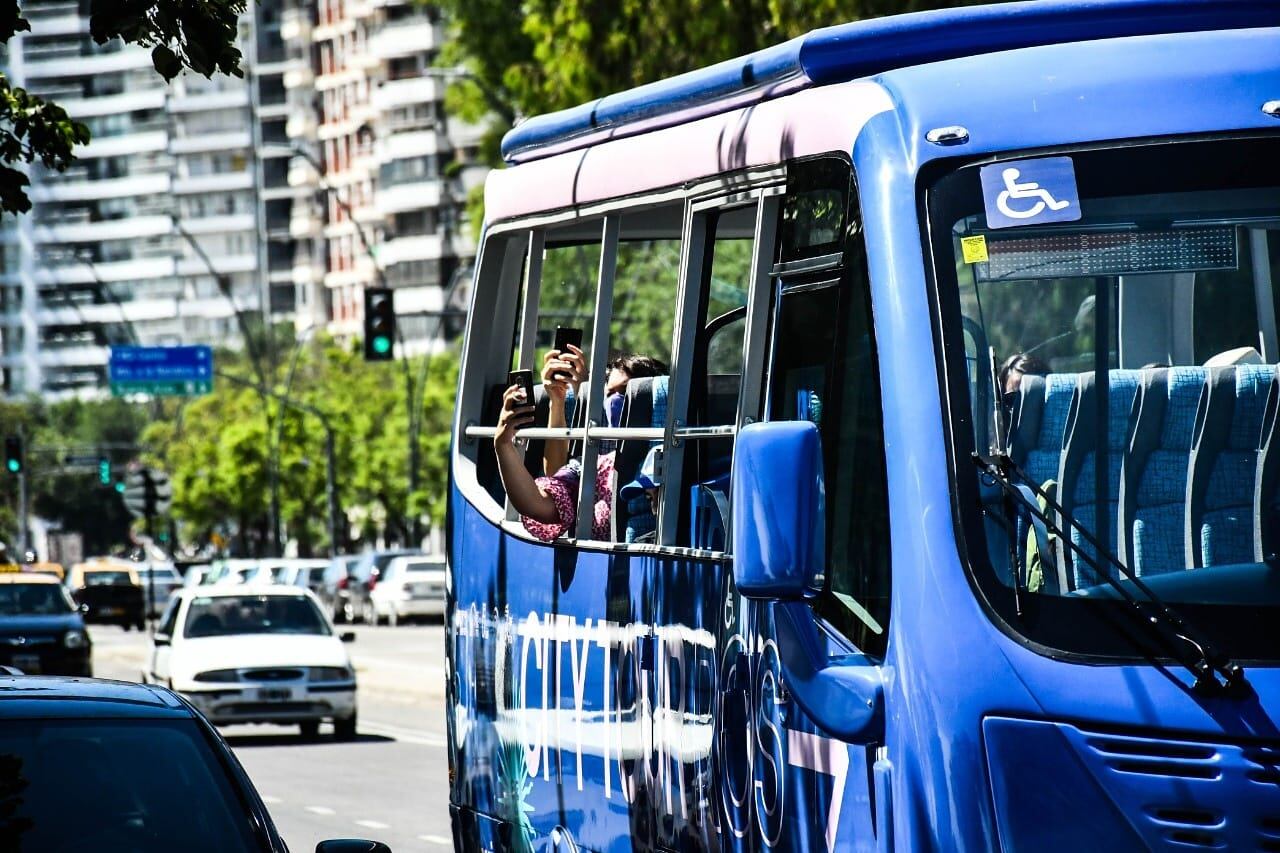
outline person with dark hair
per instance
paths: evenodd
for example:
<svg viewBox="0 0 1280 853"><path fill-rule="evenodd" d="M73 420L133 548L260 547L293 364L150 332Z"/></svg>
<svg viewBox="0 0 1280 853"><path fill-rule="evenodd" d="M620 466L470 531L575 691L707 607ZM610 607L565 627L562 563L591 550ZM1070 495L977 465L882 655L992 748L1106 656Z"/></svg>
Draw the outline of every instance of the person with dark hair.
<svg viewBox="0 0 1280 853"><path fill-rule="evenodd" d="M513 385L503 394L503 406L494 440L501 478L511 503L521 515L525 527L538 539L551 542L576 524L578 483L582 474L580 460L568 458L568 440L549 440L545 442L543 465L546 476L535 478L528 472L515 447L518 428L532 424L534 419L534 401L520 399L524 395L519 386ZM569 352L550 351L544 356L542 377L549 399L548 427L567 426L567 400L586 381L585 354L577 346L569 345ZM646 356L626 354L610 358L605 385L606 397L605 410L610 426L620 423L626 385L632 378L665 375L667 368L661 361ZM614 485L614 453L606 452L598 455L592 538L605 540L609 535Z"/></svg>
<svg viewBox="0 0 1280 853"><path fill-rule="evenodd" d="M1050 371L1049 365L1035 355L1023 352L1019 352L1012 355L1002 363L998 370L998 381L1001 393L1006 394L1012 394L1020 388L1022 377L1026 375L1047 375Z"/></svg>

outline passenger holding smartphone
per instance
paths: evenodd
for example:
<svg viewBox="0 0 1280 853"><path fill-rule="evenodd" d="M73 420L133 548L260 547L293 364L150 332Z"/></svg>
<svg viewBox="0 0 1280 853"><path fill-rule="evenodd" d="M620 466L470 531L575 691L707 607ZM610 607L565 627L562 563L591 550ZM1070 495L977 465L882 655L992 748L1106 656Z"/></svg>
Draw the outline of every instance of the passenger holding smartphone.
<svg viewBox="0 0 1280 853"><path fill-rule="evenodd" d="M515 445L518 429L534 424L533 390L522 382L529 371L516 371L511 376L513 381L504 394L494 443L501 479L512 505L521 515L526 529L539 540L550 542L573 528L576 523L578 486L582 475L580 459L568 459L552 473L535 479L527 470ZM585 353L575 345L568 345L568 357L553 356L554 350L543 358L543 380L555 412L555 401L558 394L561 423L548 422L550 426L565 425L565 403L570 389L575 391L585 379ZM592 533L592 539L609 539L614 487L614 452L598 455ZM609 399L620 403L628 381L633 377L665 375L667 368L661 361L644 356L626 355L610 360L606 388ZM550 455L544 452L544 469L549 471ZM562 453L566 458L568 442L561 441ZM615 419L610 405L610 422Z"/></svg>
<svg viewBox="0 0 1280 853"><path fill-rule="evenodd" d="M587 374L585 356L581 348L582 333L580 329L557 327L554 347L543 356L542 383L547 392L549 403L548 428L568 427L567 402L569 395L577 397L579 389ZM568 463L569 441L550 439L544 442L544 474L551 476Z"/></svg>

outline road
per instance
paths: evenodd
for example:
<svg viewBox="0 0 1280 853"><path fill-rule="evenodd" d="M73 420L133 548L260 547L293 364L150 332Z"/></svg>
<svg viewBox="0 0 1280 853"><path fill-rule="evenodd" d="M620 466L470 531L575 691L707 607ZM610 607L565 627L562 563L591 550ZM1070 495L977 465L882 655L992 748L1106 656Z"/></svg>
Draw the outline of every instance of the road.
<svg viewBox="0 0 1280 853"><path fill-rule="evenodd" d="M295 727L235 726L222 730L264 798L284 839L295 853L309 853L321 839L341 837L363 837L385 842L397 853L424 851L435 853L452 848L448 812L447 759L445 749L443 628L438 625L389 627L356 626L357 640L348 646L357 671L359 713L358 740L348 743L332 742L326 725L318 742L302 742ZM95 676L138 681L148 648L145 635L111 626L91 626Z"/></svg>

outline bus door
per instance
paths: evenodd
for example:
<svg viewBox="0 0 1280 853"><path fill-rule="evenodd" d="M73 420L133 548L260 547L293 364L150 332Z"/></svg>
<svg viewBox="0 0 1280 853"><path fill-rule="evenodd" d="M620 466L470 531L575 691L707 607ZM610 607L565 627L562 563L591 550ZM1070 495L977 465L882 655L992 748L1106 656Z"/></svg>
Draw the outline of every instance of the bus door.
<svg viewBox="0 0 1280 853"><path fill-rule="evenodd" d="M823 157L790 165L780 216L777 261L772 270L767 337L761 361L760 423L744 416L735 447L733 558L737 591L734 629L726 640L721 675L722 762L740 771L723 779L722 797L734 848L803 850L874 849L887 842L887 785L876 786L877 760L883 747L883 710L878 668L887 650L889 613L889 523L880 388L859 217L850 164L844 157ZM806 566L777 564L777 554L808 555ZM738 726L750 733L750 742L733 745ZM770 545L770 536L788 540L784 549Z"/></svg>

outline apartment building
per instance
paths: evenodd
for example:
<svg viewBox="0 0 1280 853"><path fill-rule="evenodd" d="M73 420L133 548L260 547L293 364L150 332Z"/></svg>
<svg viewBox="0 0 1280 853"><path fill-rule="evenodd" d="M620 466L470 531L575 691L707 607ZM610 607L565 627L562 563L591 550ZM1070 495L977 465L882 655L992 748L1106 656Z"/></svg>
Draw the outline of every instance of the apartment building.
<svg viewBox="0 0 1280 853"><path fill-rule="evenodd" d="M51 397L105 393L109 345L118 343L243 345L241 326L293 321L299 329L322 326L341 337L360 334L364 287L382 283L395 288L404 346L409 353L431 349L446 287L470 268L473 241L458 228L468 189L483 180L484 170L473 163L479 129L447 121L443 107L444 81L430 69L444 31L431 7L399 0L258 0L241 22L240 42L246 78L184 74L168 85L154 72L148 50L120 44L95 45L88 35L88 4L71 0L31 0L23 5L33 30L10 39L0 61L12 84L55 100L91 128L92 140L65 173L31 168L32 212L0 221L0 392Z"/></svg>
<svg viewBox="0 0 1280 853"><path fill-rule="evenodd" d="M460 220L468 190L483 180L485 169L474 161L481 129L448 119L443 106L447 81L432 66L443 37L442 24L432 7L403 0L297 0L285 9L282 29L287 51L296 64L285 79L290 105L288 132L297 150L288 179L293 186L306 189L308 200L294 204L290 231L297 240L293 272L299 301L299 324L324 321L338 337L360 334L364 287L383 285L394 288L404 349L415 354L440 344L436 331L449 284L468 273L474 254L473 239L461 231Z"/></svg>
<svg viewBox="0 0 1280 853"><path fill-rule="evenodd" d="M258 236L262 223L254 155L256 130L250 89L241 80L185 74L168 86L153 69L148 50L116 43L98 46L89 37L88 6L69 0L34 0L23 5L33 29L8 41L2 65L12 84L57 101L91 129L92 140L62 174L36 166L30 169L32 212L0 222L0 378L5 394L58 396L103 392L110 343L165 344L238 341L236 310L257 315L266 301ZM251 21L242 25L242 40L252 57Z"/></svg>

